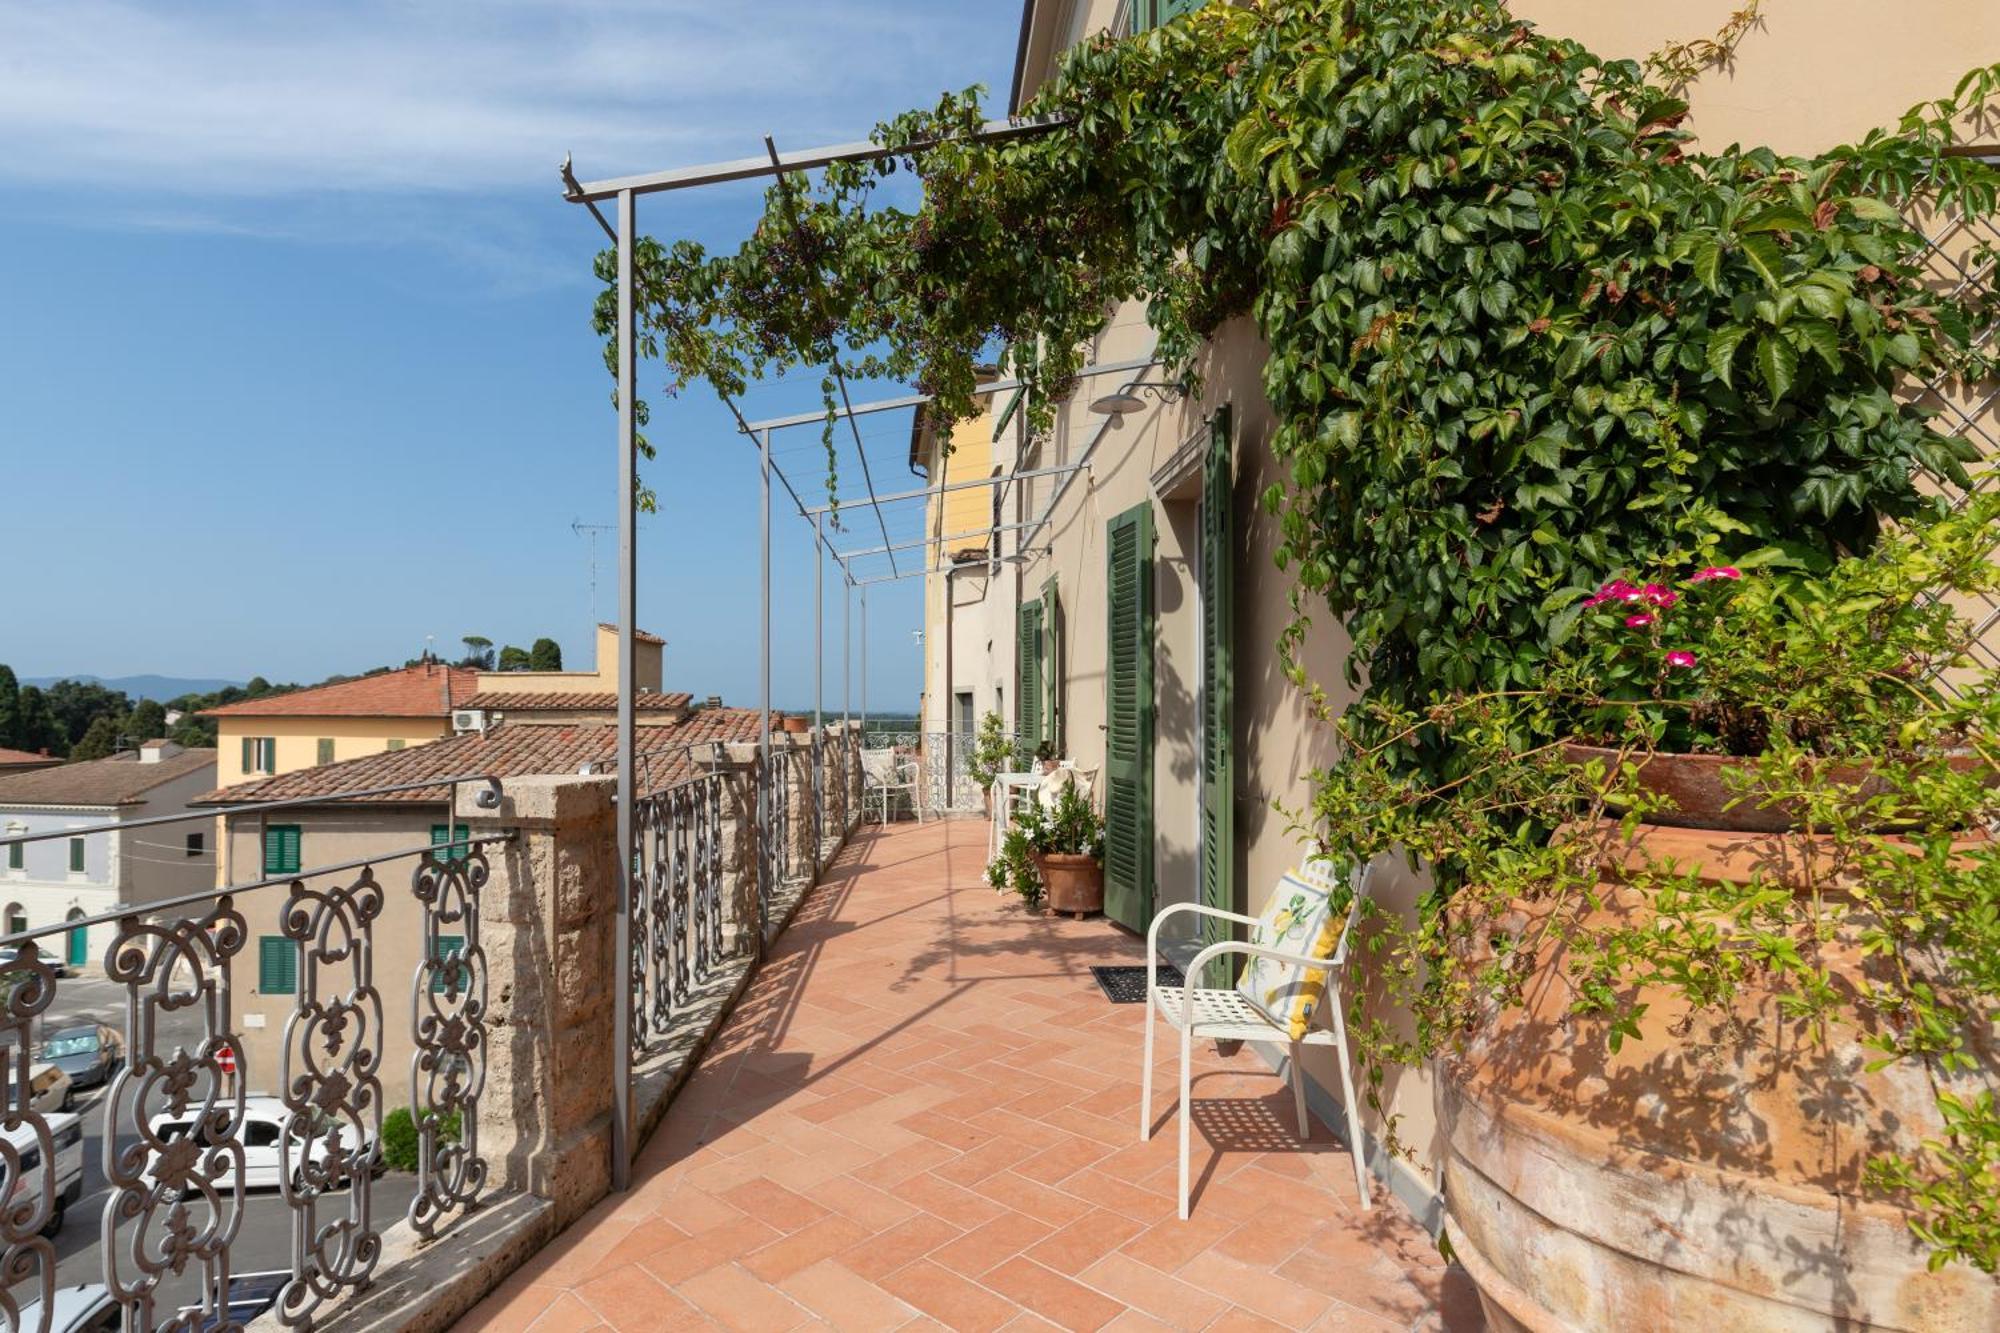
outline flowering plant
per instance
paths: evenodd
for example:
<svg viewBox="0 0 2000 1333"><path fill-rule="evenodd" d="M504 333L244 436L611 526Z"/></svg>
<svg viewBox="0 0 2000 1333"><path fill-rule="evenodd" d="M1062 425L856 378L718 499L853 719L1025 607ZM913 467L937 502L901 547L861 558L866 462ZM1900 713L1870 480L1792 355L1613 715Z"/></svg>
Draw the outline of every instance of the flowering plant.
<svg viewBox="0 0 2000 1333"><path fill-rule="evenodd" d="M1669 751L1756 756L1779 740L1820 755L1880 755L1908 747L1892 720L1913 695L1933 691L1938 669L1962 648L1964 626L1936 591L1991 592L1996 580L1985 556L2000 509L1984 498L1956 516L1883 539L1895 548L1874 559L1844 560L1815 570L1772 549L1750 553L1734 563L1666 573L1642 583L1615 577L1586 598L1573 646L1552 674L1573 701L1572 724L1579 739Z"/></svg>

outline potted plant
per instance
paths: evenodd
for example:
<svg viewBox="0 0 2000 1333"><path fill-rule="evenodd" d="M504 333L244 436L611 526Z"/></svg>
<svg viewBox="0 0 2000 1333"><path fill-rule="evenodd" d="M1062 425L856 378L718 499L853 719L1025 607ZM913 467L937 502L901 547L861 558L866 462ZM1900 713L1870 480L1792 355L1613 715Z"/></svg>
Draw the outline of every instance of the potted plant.
<svg viewBox="0 0 2000 1333"><path fill-rule="evenodd" d="M1000 851L986 866L986 876L990 885L1000 892L1013 892L1032 910L1041 903L1044 890L1036 855L1025 819L1010 826L1003 837Z"/></svg>
<svg viewBox="0 0 2000 1333"><path fill-rule="evenodd" d="M980 791L987 815L991 817L992 785L998 776L1016 762L1017 747L1007 731L1004 721L998 712L989 710L982 717L967 763L968 776Z"/></svg>
<svg viewBox="0 0 2000 1333"><path fill-rule="evenodd" d="M1999 1320L2000 1107L1991 1020L2000 992L1988 960L2000 956L2000 848L1982 831L2000 821L2000 696L1963 653L1968 629L1945 592L1990 598L2000 586L1988 557L2000 500L1982 496L1957 515L1885 537L1873 554L1798 568L1776 549L1644 580L1614 579L1583 600L1575 638L1538 688L1442 696L1428 709L1349 721L1350 756L1315 798L1323 834L1351 856L1402 848L1431 863L1450 898L1415 927L1383 920L1386 988L1421 1016L1417 1041L1397 1037L1383 1012L1363 1020L1361 1046L1377 1059L1436 1058L1450 1245L1478 1284L1495 1327L1633 1327L1694 1312L1765 1327L1806 1319L1925 1327L1932 1311L1962 1311L1967 1329ZM1393 752L1412 743L1447 746L1458 756L1449 781L1429 784L1399 771ZM1749 1279L1807 1253L1838 1279L1774 1289ZM1754 1234L1736 1224L1756 1198Z"/></svg>
<svg viewBox="0 0 2000 1333"><path fill-rule="evenodd" d="M1078 919L1103 909L1103 822L1076 783L1058 776L1052 779L1057 785L1055 800L1049 807L1038 801L1022 825L1033 852L1035 865L1046 897L1048 912L1068 912Z"/></svg>

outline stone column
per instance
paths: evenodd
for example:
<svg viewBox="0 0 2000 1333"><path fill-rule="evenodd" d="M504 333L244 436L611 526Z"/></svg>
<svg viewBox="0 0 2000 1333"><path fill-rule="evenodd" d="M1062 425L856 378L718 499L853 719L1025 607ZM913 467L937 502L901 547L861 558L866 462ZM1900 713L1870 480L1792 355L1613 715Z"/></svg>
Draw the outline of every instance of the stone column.
<svg viewBox="0 0 2000 1333"><path fill-rule="evenodd" d="M849 722L846 727L845 748L847 757L846 786L849 814L848 830L850 834L858 825L863 807L863 776L861 762L861 754L863 742L861 722L857 719Z"/></svg>
<svg viewBox="0 0 2000 1333"><path fill-rule="evenodd" d="M758 798L756 777L757 743L727 743L715 768L724 776L721 798L721 881L719 892L722 913L724 950L732 957L755 951L758 935L758 879L763 830L757 824Z"/></svg>
<svg viewBox="0 0 2000 1333"><path fill-rule="evenodd" d="M478 787L460 787L456 815L478 837L513 831L515 840L489 852L493 872L481 896L481 932L489 973L485 1090L480 1107L480 1141L495 1180L555 1202L560 1226L568 1224L606 1194L610 1185L610 1119L613 1091L613 1006L625 966L613 957L616 868L614 778L565 776L509 778L498 810L477 807Z"/></svg>
<svg viewBox="0 0 2000 1333"><path fill-rule="evenodd" d="M791 877L815 881L818 876L819 859L813 823L813 779L810 735L802 733L785 733L773 736L773 757L779 768L782 789L788 804L791 851Z"/></svg>

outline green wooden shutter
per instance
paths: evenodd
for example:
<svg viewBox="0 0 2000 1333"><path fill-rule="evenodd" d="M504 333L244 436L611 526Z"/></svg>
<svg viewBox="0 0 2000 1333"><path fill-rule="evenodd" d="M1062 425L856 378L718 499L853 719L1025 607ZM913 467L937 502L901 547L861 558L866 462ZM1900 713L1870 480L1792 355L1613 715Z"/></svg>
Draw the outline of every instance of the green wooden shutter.
<svg viewBox="0 0 2000 1333"><path fill-rule="evenodd" d="M258 991L267 995L290 994L296 993L297 947L293 940L280 936L261 936L259 942L259 970Z"/></svg>
<svg viewBox="0 0 2000 1333"><path fill-rule="evenodd" d="M469 970L464 965L453 962L448 966L441 967L432 973L431 993L446 993L456 982L456 989L462 992L468 988L470 978L466 974ZM456 959L464 950L464 936L440 934L436 940L433 962L445 962Z"/></svg>
<svg viewBox="0 0 2000 1333"><path fill-rule="evenodd" d="M84 873L86 867L85 858L85 841L80 838L72 838L69 842L69 871L78 874Z"/></svg>
<svg viewBox="0 0 2000 1333"><path fill-rule="evenodd" d="M1017 614L1017 695L1016 734L1031 748L1043 740L1042 703L1042 602L1023 602Z"/></svg>
<svg viewBox="0 0 2000 1333"><path fill-rule="evenodd" d="M246 736L241 742L242 770L246 775L257 771L255 766L254 739Z"/></svg>
<svg viewBox="0 0 2000 1333"><path fill-rule="evenodd" d="M301 865L301 828L296 825L272 825L265 830L264 847L264 871L267 876L297 874Z"/></svg>
<svg viewBox="0 0 2000 1333"><path fill-rule="evenodd" d="M430 831L430 844L435 847L455 841L454 826L448 823L432 825ZM464 861L470 849L462 845L451 849L436 858L442 861ZM460 827L456 832L456 838L463 839L468 836L468 831Z"/></svg>
<svg viewBox="0 0 2000 1333"><path fill-rule="evenodd" d="M1233 639L1232 478L1229 410L1225 406L1211 419L1211 434L1204 466L1200 522L1199 570L1202 613L1200 898L1204 904L1229 911L1238 911L1234 898L1233 755ZM1232 983L1232 960L1226 956L1211 960L1204 985L1226 986ZM1204 919L1204 943L1215 943L1226 937L1224 921Z"/></svg>
<svg viewBox="0 0 2000 1333"><path fill-rule="evenodd" d="M1181 15L1200 7L1208 0L1131 0L1130 17L1130 30L1135 33L1160 26Z"/></svg>
<svg viewBox="0 0 2000 1333"><path fill-rule="evenodd" d="M1111 519L1107 536L1107 589L1106 742L1104 812L1106 824L1105 909L1107 916L1136 931L1146 930L1152 913L1153 845L1152 791L1154 622L1152 553L1153 527L1150 501Z"/></svg>
<svg viewBox="0 0 2000 1333"><path fill-rule="evenodd" d="M1052 576L1044 585L1040 613L1043 664L1042 737L1058 757L1063 754L1063 655L1062 615L1056 579Z"/></svg>
<svg viewBox="0 0 2000 1333"><path fill-rule="evenodd" d="M317 742L317 764L326 765L334 762L335 752L335 741L331 738L320 738Z"/></svg>

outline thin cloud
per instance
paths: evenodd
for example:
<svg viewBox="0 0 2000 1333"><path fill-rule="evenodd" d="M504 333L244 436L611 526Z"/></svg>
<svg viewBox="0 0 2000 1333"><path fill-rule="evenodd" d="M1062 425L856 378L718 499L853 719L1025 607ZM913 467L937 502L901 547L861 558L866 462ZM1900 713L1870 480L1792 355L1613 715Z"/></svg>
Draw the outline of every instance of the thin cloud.
<svg viewBox="0 0 2000 1333"><path fill-rule="evenodd" d="M260 0L189 4L172 0L19 0L0 9L0 124L10 148L0 159L0 184L257 198L312 190L478 192L542 183L566 149L598 176L754 145L762 129L848 135L901 104L888 99L907 87L954 86L991 59L963 22L971 5L783 0L719 5L688 0L435 0L303 5Z"/></svg>

